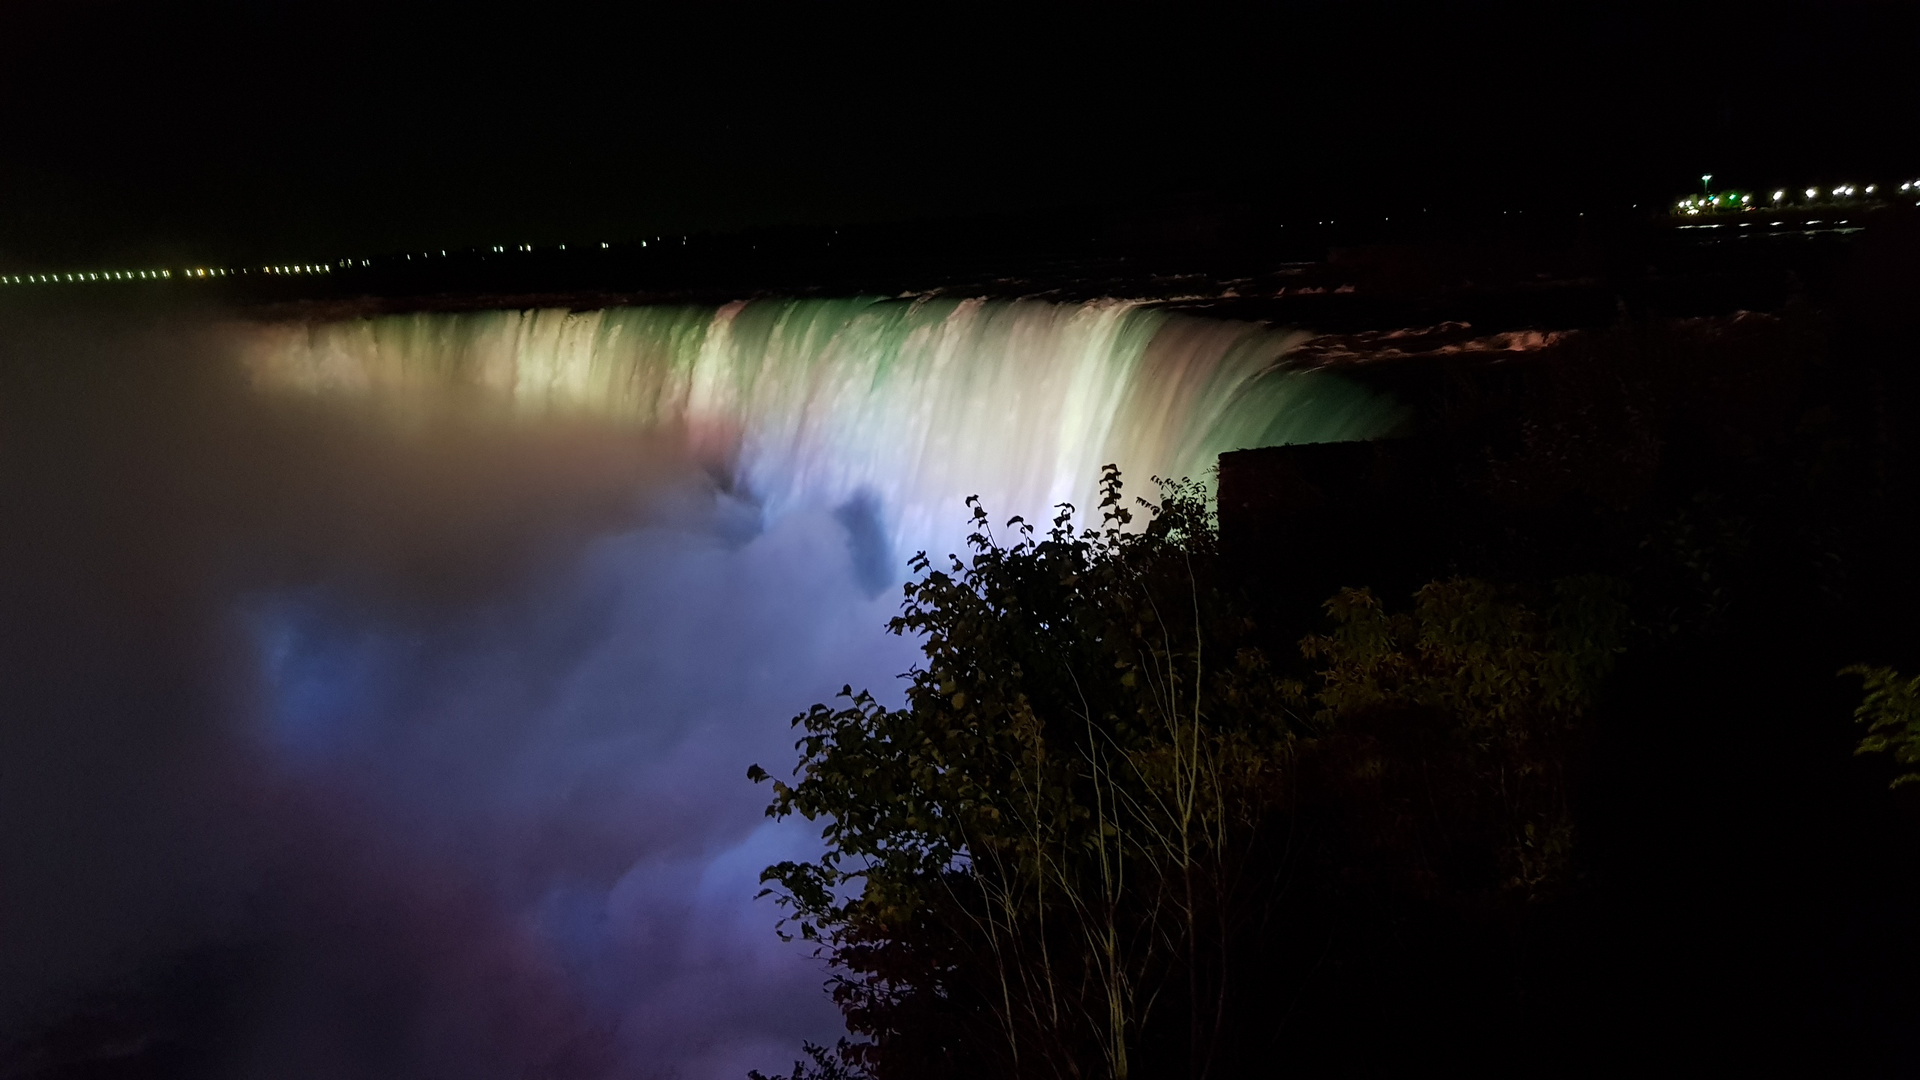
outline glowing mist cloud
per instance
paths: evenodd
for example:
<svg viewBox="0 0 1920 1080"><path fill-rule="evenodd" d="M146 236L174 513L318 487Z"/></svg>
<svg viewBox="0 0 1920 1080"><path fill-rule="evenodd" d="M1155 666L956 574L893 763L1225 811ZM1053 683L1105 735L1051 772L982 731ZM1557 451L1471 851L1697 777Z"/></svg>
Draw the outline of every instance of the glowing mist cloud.
<svg viewBox="0 0 1920 1080"><path fill-rule="evenodd" d="M746 764L791 759L790 715L849 681L890 699L915 643L882 633L912 550L956 551L971 493L999 519L1017 513L1042 522L1058 501L1090 508L1101 465L1116 461L1141 492L1152 475L1209 478L1217 453L1238 447L1380 436L1399 418L1398 406L1340 378L1287 366L1296 333L1167 313L1138 303L864 299L420 315L229 327L264 404L304 394L352 403L337 413L376 431L463 401L463 441L394 439L394 455L429 455L469 482L497 476L516 513L454 515L417 508L431 481L372 506L405 509L347 534L417 528L417 549L452 556L503 521L537 530L555 513L536 497L617 454L662 455L659 469L605 470L651 489L648 516L595 537L563 565L456 592L421 618L372 603L404 575L369 588L343 571L243 598L238 609L255 645L265 706L258 740L272 786L300 799L274 835L312 826L350 837L341 850L396 853L356 877L356 859L330 853L299 875L315 909L378 910L399 941L452 925L431 955L417 959L349 926L317 953L290 951L285 982L300 997L254 1039L270 1053L303 1038L340 1041L361 1029L301 1002L364 997L369 986L435 987L381 998L415 1050L366 1056L365 1075L470 1075L468 1017L494 1010L527 1026L493 1052L499 1076L727 1078L785 1063L803 1037L830 1042L839 1029L816 962L773 937L774 909L753 902L760 866L817 850L817 825L763 820L765 792L744 780ZM306 483L352 490L408 463L357 457L312 466ZM553 436L630 424L646 437L581 441L506 476L530 451L504 435ZM518 957L495 979L434 957ZM683 472L682 449L720 482ZM467 924L441 896L472 898Z"/></svg>
<svg viewBox="0 0 1920 1080"><path fill-rule="evenodd" d="M817 852L817 825L767 821L747 764L792 761L791 715L849 683L893 699L915 643L883 632L912 550L956 551L971 493L995 514L1042 519L1057 500L1088 507L1101 464L1117 461L1141 491L1152 474L1205 477L1221 449L1383 433L1398 408L1348 382L1288 365L1294 334L1130 304L852 299L603 310L496 312L162 327L146 337L61 327L0 332L0 464L8 484L0 546L16 586L0 612L9 711L1 735L0 835L0 1074L138 1055L225 1080L383 1079L727 1080L785 1066L803 1038L830 1042L842 1029L814 958L773 936L778 911L755 899L760 866ZM233 379L235 352L254 386Z"/></svg>
<svg viewBox="0 0 1920 1080"><path fill-rule="evenodd" d="M1398 420L1398 407L1335 376L1287 369L1281 361L1301 335L1251 324L1198 319L1116 299L1069 305L1035 301L865 299L746 301L717 308L641 307L582 312L547 310L401 315L337 322L254 326L245 331L244 360L262 387L313 392L370 391L399 396L481 391L528 417L586 411L684 431L693 450L731 460L734 480L773 518L798 505L839 505L863 497L877 507L895 544L909 549L950 533L966 495L981 494L995 514L1039 516L1063 500L1087 507L1101 465L1115 461L1141 491L1150 475L1209 477L1217 454L1234 448L1378 437Z"/></svg>

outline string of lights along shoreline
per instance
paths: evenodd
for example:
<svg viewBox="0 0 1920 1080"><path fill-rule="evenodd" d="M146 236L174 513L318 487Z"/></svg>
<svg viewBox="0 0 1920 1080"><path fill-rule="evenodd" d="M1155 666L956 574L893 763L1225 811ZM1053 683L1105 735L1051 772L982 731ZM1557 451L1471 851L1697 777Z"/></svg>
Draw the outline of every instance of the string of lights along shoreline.
<svg viewBox="0 0 1920 1080"><path fill-rule="evenodd" d="M138 281L160 281L219 278L252 274L255 268L196 267L176 269L172 268L0 275L0 285L69 284ZM270 275L312 275L330 273L333 269L324 263L259 267L257 272Z"/></svg>
<svg viewBox="0 0 1920 1080"><path fill-rule="evenodd" d="M1758 200L1749 192L1735 190L1713 193L1710 174L1701 176L1703 193L1679 198L1670 211L1676 217L1691 218L1760 212L1787 213L1842 209L1866 210L1892 202L1875 183L1859 186L1848 184L1800 189L1781 188ZM0 286L9 286L218 279L257 274L269 276L311 276L331 274L338 269L354 269L414 260L416 253L406 252L381 257L341 259L333 263L267 265L247 268L211 267L126 269L14 274L0 274ZM438 250L439 258L534 252L534 244L494 245L460 251ZM637 241L637 247L688 246L690 237L654 237ZM1920 197L1920 178L1897 185L1900 199ZM1825 222L1773 221L1771 226L1821 224ZM421 261L433 259L437 252L418 252ZM614 245L600 241L597 249L606 250ZM559 252L569 249L565 243L554 246ZM1718 228L1718 224L1681 227Z"/></svg>
<svg viewBox="0 0 1920 1080"><path fill-rule="evenodd" d="M404 252L378 258L340 259L333 263L268 265L242 268L220 267L163 268L73 271L0 275L0 286L211 279L254 275L277 276L310 276L330 274L339 269L372 267L376 261L387 264L415 259L415 253ZM535 244L493 245L461 251L438 250L437 256L447 258L514 252L530 253L536 250ZM679 246L687 246L689 237L651 237L652 245L666 246L676 240ZM435 257L435 251L417 253L422 261ZM600 242L597 247L603 251L613 247L609 242ZM650 240L637 241L638 248L650 247ZM557 244L557 251L567 251L568 244Z"/></svg>
<svg viewBox="0 0 1920 1080"><path fill-rule="evenodd" d="M1732 188L1715 194L1711 187L1712 174L1703 174L1701 178L1702 194L1683 196L1674 203L1673 212L1676 216L1693 217L1704 215L1843 209L1868 209L1887 204L1896 199L1920 198L1920 178L1898 185L1898 195L1884 195L1877 184L1856 185L1849 183L1829 187L1811 186L1801 189L1780 188L1756 199L1755 193Z"/></svg>

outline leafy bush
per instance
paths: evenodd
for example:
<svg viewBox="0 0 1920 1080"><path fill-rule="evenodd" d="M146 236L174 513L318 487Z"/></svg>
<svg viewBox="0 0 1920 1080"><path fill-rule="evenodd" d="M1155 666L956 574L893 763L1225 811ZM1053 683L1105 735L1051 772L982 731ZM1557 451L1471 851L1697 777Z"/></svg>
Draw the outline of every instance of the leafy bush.
<svg viewBox="0 0 1920 1080"><path fill-rule="evenodd" d="M1212 515L1197 485L1169 484L1143 530L1133 531L1116 469L1103 476L1102 527L1075 533L1065 506L1042 540L1017 518L1011 544L1001 544L976 499L970 558L936 571L922 554L892 632L922 636L927 663L908 674L907 708L892 711L848 687L843 708L818 705L794 722L803 729L798 784L775 783L771 814L827 818L828 852L816 863L783 863L766 871L800 936L821 941L844 972L835 992L853 1027L885 1043L916 998L934 997L963 1019L969 1007L995 1029L991 1065L1011 1075L1081 1075L1084 1061L1103 1061L1107 1075L1127 1077L1138 1032L1177 979L1202 1056L1219 1012L1219 944L1232 917L1235 861L1288 740L1283 683L1251 644L1251 625L1218 596ZM976 1053L984 1031L964 1031Z"/></svg>
<svg viewBox="0 0 1920 1080"><path fill-rule="evenodd" d="M1905 679L1892 668L1852 665L1839 673L1862 676L1866 696L1855 712L1857 721L1868 724L1868 733L1856 749L1857 754L1890 752L1898 763L1905 766L1920 765L1920 677ZM1920 771L1907 771L1895 778L1889 786L1894 788L1920 780Z"/></svg>
<svg viewBox="0 0 1920 1080"><path fill-rule="evenodd" d="M1504 885L1536 895L1563 887L1570 879L1573 826L1566 771L1574 737L1621 645L1627 622L1621 584L1613 578L1590 576L1554 581L1545 614L1535 613L1520 590L1470 578L1433 582L1416 591L1413 611L1389 614L1368 589L1344 590L1326 604L1336 628L1301 642L1302 654L1327 665L1318 673L1317 720L1327 732L1353 734L1378 728L1370 719L1412 713L1423 733L1449 732L1447 750L1457 794L1489 803L1505 834L1497 843ZM1396 764L1416 764L1430 774L1432 752L1404 752ZM1389 766L1376 753L1359 767L1374 774ZM1457 810L1452 819L1474 816Z"/></svg>
<svg viewBox="0 0 1920 1080"><path fill-rule="evenodd" d="M1102 478L1101 526L1076 532L1064 506L1043 537L1016 518L1004 543L975 499L968 557L936 570L923 553L891 631L920 637L926 662L907 674L906 706L892 710L853 688L797 717L798 781L774 781L769 816L823 820L827 851L816 861L778 863L762 875L786 913L782 931L815 943L836 970L832 993L860 1042L835 1057L881 1077L1206 1075L1223 1055L1237 1007L1228 997L1286 924L1290 873L1336 875L1370 864L1390 889L1417 878L1427 859L1400 823L1438 813L1448 842L1504 867L1501 880L1443 887L1536 897L1563 888L1570 877L1573 827L1566 794L1573 737L1618 649L1624 614L1611 579L1567 579L1538 594L1463 578L1421 588L1411 613L1390 613L1366 590L1345 590L1327 604L1334 628L1301 643L1302 658L1322 666L1288 674L1271 665L1220 562L1212 510L1197 484L1167 483L1137 530L1112 466ZM1396 777L1418 771L1423 789L1417 808Z"/></svg>

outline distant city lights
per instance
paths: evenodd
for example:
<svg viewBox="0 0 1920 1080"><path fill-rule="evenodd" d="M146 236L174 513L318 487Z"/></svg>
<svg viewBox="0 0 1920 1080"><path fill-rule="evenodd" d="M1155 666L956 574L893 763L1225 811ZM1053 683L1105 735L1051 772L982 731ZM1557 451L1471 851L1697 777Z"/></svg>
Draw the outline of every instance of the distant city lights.
<svg viewBox="0 0 1920 1080"><path fill-rule="evenodd" d="M1681 216L1694 217L1703 214L1737 213L1763 209L1773 212L1794 209L1788 189L1783 188L1772 191L1770 202L1763 206L1756 202L1753 193L1731 189L1717 193L1708 188L1703 194L1682 197L1673 204L1672 213ZM1797 204L1808 209L1821 208L1841 208L1870 209L1874 204L1865 200L1880 197L1877 183L1861 186L1842 182L1823 189L1817 186L1805 188ZM1899 191L1920 194L1920 178L1900 183ZM1712 174L1702 174L1703 188L1711 180Z"/></svg>
<svg viewBox="0 0 1920 1080"><path fill-rule="evenodd" d="M107 281L156 281L182 279L194 280L231 277L256 273L275 277L314 276L331 274L337 269L371 268L396 261L414 261L415 253L405 252L386 256L342 258L326 263L270 264L247 268L212 267L158 268L114 270L96 270L11 274L0 273L0 285L92 283ZM486 257L482 249L474 248L461 253L439 248L437 257L446 258L467 255ZM511 246L515 252L531 253L537 250L533 243L519 243ZM485 249L495 253L507 253L509 246L502 244ZM417 253L420 260L436 257L432 250ZM603 252L614 246L602 240L598 245ZM556 250L568 251L568 245L559 243Z"/></svg>
<svg viewBox="0 0 1920 1080"><path fill-rule="evenodd" d="M175 276L175 269L136 269L0 275L0 284L11 285L53 284L58 283L85 283L105 281L167 280ZM182 276L225 274L224 270L218 271L196 268L179 271Z"/></svg>
<svg viewBox="0 0 1920 1080"><path fill-rule="evenodd" d="M84 283L123 281L169 281L177 278L190 280L223 278L252 273L252 268L210 267L187 267L84 271L25 274L0 274L0 285L18 285ZM258 268L261 273L272 275L323 274L332 273L332 267L324 264L266 265Z"/></svg>

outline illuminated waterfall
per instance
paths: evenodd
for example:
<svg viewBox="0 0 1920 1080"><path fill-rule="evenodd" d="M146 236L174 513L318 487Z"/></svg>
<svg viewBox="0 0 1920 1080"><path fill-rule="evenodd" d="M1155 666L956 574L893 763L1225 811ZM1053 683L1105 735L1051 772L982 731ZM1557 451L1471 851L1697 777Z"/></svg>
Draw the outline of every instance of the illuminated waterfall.
<svg viewBox="0 0 1920 1080"><path fill-rule="evenodd" d="M237 619L254 641L263 712L246 734L272 783L312 796L287 813L286 836L307 836L309 818L353 840L322 853L285 843L329 907L384 912L394 895L426 897L402 913L321 923L326 958L346 956L380 986L437 988L380 998L434 1068L409 1070L373 1053L365 1075L478 1075L470 1056L496 1036L493 1017L583 1016L619 1074L727 1080L781 1063L803 1038L829 1043L844 1030L821 990L818 962L773 936L776 911L756 900L762 866L817 852L814 824L770 821L745 766L791 759L789 716L849 683L893 701L917 645L883 632L913 550L958 551L967 495L980 494L992 514L1044 521L1057 501L1091 508L1101 465L1116 461L1143 494L1152 475L1209 478L1216 454L1235 447L1378 436L1398 419L1399 407L1349 381L1288 364L1297 334L1120 302L850 299L743 302L716 308L505 311L234 324L232 339L259 392L374 403L329 417L343 427L396 422L406 437L375 444L395 455L467 453L501 427L591 424L593 438L554 440L593 453L688 453L725 491L665 460L655 508L534 568L385 603L405 575L382 577L349 551L235 600ZM347 1045L355 1023L302 1003L368 993L290 945L286 970L303 990L272 1018L316 1044ZM405 543L460 561L470 526L348 499L342 512L370 515L341 535L375 537L396 520ZM497 1038L502 1075L567 1075L541 1064L572 1052L567 1038L517 1030ZM500 481L496 496L526 500L533 484L565 485L584 460L566 455ZM449 927L424 958L360 929L362 921L408 940ZM468 956L527 957L502 979L473 977ZM455 439L421 417L461 402ZM474 915L446 914L437 889L475 904ZM348 852L398 853L365 874ZM602 438L607 423L648 430L647 439ZM317 484L355 489L361 477L328 473ZM314 932L301 914L286 940L304 943ZM467 1012L424 1015L448 1000Z"/></svg>
<svg viewBox="0 0 1920 1080"><path fill-rule="evenodd" d="M692 450L729 461L735 482L772 517L800 505L835 505L855 496L876 500L899 549L928 544L959 523L963 497L980 493L995 514L1043 515L1059 501L1086 507L1102 464L1116 461L1140 492L1151 475L1209 477L1217 454L1234 448L1377 437L1397 419L1396 406L1335 376L1287 369L1283 358L1300 336L1254 324L1194 318L1120 300L1065 304L1031 301L859 299L738 302L718 308L656 306L587 311L544 310L400 315L331 322L267 324L247 331L244 360L263 388L435 396L461 388L508 402L516 415L555 417L584 412L685 432Z"/></svg>

